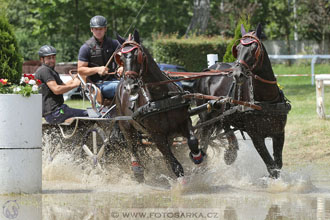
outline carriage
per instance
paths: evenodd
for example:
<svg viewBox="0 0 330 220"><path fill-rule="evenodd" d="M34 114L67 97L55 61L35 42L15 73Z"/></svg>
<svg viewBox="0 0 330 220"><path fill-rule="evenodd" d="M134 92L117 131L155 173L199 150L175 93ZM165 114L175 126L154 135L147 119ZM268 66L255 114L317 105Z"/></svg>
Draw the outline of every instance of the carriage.
<svg viewBox="0 0 330 220"><path fill-rule="evenodd" d="M128 145L131 153L131 165L134 176L140 183L144 180L143 171L137 151L144 145L155 145L162 154L174 173L178 177L184 176L183 168L171 151L171 147L175 142L175 137L183 137L190 150L189 156L194 164L202 163L206 155L208 146L214 141L225 140L221 142L225 150L224 157L226 164L230 165L236 160L238 144L234 131L246 132L251 138L256 149L263 160L271 177L278 179L282 165L282 152L284 141L284 129L287 115L291 108L289 103L278 86L270 65L269 59L264 47L259 39L260 33L260 27L254 32L246 33L242 25L242 40L232 49L238 60L234 63L217 63L201 73L185 73L190 76L184 80L197 79L192 93L182 90L175 82L183 79L172 79L165 73L161 72L149 53L140 43L139 36L136 31L127 39L117 37L122 46L119 53L115 53L116 62L124 67L124 74L117 90L115 101L115 105L109 106L100 105L96 103L97 89L95 85L82 83L83 88L92 105L90 112L91 117L85 118L72 118L72 124L75 120L75 132L79 120L91 122L96 125L86 131L83 138L82 149L92 160L94 165L100 166L98 162L112 141L118 141L118 135ZM271 137L273 141L273 159L269 153L264 142L265 137ZM195 115L200 115L197 124L193 124L191 118ZM68 137L74 134L65 135L62 128L60 129L64 137ZM170 76L181 76L175 73L170 73ZM102 143L97 144L98 138ZM199 148L198 138L201 140Z"/></svg>

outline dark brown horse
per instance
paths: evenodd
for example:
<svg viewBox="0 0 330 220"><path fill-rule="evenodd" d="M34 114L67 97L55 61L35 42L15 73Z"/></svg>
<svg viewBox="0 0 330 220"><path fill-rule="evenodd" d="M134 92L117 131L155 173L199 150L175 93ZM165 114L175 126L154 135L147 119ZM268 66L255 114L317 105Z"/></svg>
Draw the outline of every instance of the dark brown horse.
<svg viewBox="0 0 330 220"><path fill-rule="evenodd" d="M246 33L243 24L241 30L242 37L238 43L233 48L233 53L237 60L235 63L219 63L212 66L211 69L232 68L235 75L242 74L248 78L244 83L236 83L233 77L223 76L215 76L202 78L196 82L195 91L206 94L217 96L229 96L236 99L253 103L262 107L262 110L243 109L239 109L234 113L227 116L220 122L212 126L212 129L204 129L202 140L203 147L208 144L209 132L213 129L219 127L227 134L232 135L233 131L238 130L246 132L251 138L254 145L257 151L263 160L271 177L278 178L282 164L282 153L284 142L285 133L284 132L288 113L291 107L283 93L279 88L276 81L266 49L260 40L261 28L260 24L255 31ZM224 113L225 111L235 106L227 104L218 107L218 111L213 111L210 113L205 113L201 114L201 120L205 121L211 118ZM266 147L264 139L268 137L272 138L273 148L273 157L271 156ZM231 149L234 154L236 149Z"/></svg>
<svg viewBox="0 0 330 220"><path fill-rule="evenodd" d="M163 155L165 159L177 177L182 177L184 173L182 166L174 156L171 150L171 146L173 142L173 137L182 136L187 138L190 151L190 157L195 164L201 163L205 154L198 149L198 141L194 135L191 121L188 111L190 105L189 101L182 98L183 90L174 83L159 85L151 85L156 82L170 80L166 75L162 73L158 66L145 47L140 44L139 35L135 30L133 37L129 37L127 41L118 35L117 38L122 45L121 51L121 55L116 57L117 62L124 67L123 75L123 79L118 86L116 96L117 114L123 116L132 116L133 120L127 121L119 121L120 128L132 149L132 169L135 176L138 181L143 181L143 170L138 157L137 150L141 146L139 137L143 134L147 135Z"/></svg>

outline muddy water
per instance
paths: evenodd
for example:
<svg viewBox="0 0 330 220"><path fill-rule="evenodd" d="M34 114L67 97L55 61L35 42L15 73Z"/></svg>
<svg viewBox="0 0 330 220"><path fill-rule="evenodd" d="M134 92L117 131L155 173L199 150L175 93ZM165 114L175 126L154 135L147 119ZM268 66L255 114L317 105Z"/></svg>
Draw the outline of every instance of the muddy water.
<svg viewBox="0 0 330 220"><path fill-rule="evenodd" d="M236 161L231 167L224 164L222 150L209 149L207 162L200 166L194 166L188 157L187 147L183 146L175 148L175 154L184 167L186 176L185 184L181 184L176 181L157 151L150 150L145 164L146 170L146 184L138 184L131 179L124 151L119 155L109 155L110 161L101 169L93 169L88 161L72 156L72 152L60 151L54 154L46 149L54 146L44 146L43 161L43 193L35 195L0 195L0 219L29 219L33 220L46 219L137 219L330 219L330 168L324 166L312 164L301 167L283 167L281 178L277 180L267 178L267 171L262 161L248 141L240 140L240 150ZM120 157L123 162L116 162Z"/></svg>

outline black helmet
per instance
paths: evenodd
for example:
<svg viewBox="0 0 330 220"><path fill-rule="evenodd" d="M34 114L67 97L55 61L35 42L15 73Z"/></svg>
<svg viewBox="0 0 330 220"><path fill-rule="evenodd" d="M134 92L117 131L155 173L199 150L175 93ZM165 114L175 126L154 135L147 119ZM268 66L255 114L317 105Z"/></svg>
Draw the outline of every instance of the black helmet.
<svg viewBox="0 0 330 220"><path fill-rule="evenodd" d="M45 45L41 47L38 52L39 56L42 57L53 55L56 55L56 49L54 47L47 45Z"/></svg>
<svg viewBox="0 0 330 220"><path fill-rule="evenodd" d="M105 17L98 15L96 17L95 15L92 19L91 17L90 23L90 27L92 28L96 28L105 27L107 26L107 21Z"/></svg>

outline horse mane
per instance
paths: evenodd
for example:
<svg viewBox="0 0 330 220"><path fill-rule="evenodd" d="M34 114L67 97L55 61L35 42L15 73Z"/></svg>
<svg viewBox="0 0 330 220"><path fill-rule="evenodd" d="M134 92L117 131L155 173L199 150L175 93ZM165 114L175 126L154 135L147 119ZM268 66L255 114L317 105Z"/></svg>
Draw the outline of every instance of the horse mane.
<svg viewBox="0 0 330 220"><path fill-rule="evenodd" d="M260 69L260 73L259 71L255 71L261 76L266 76L265 78L269 79L270 80L276 80L275 74L274 74L270 60L268 54L264 45L260 40L260 42L264 53L263 58L262 67Z"/></svg>
<svg viewBox="0 0 330 220"><path fill-rule="evenodd" d="M146 57L147 72L145 73L147 74L151 76L153 76L147 81L145 82L149 83L152 82L167 81L172 79L159 69L159 67L150 53L141 43L140 45ZM178 91L179 93L180 89L173 83L168 83L166 84L158 85L156 89L158 90L169 91Z"/></svg>

